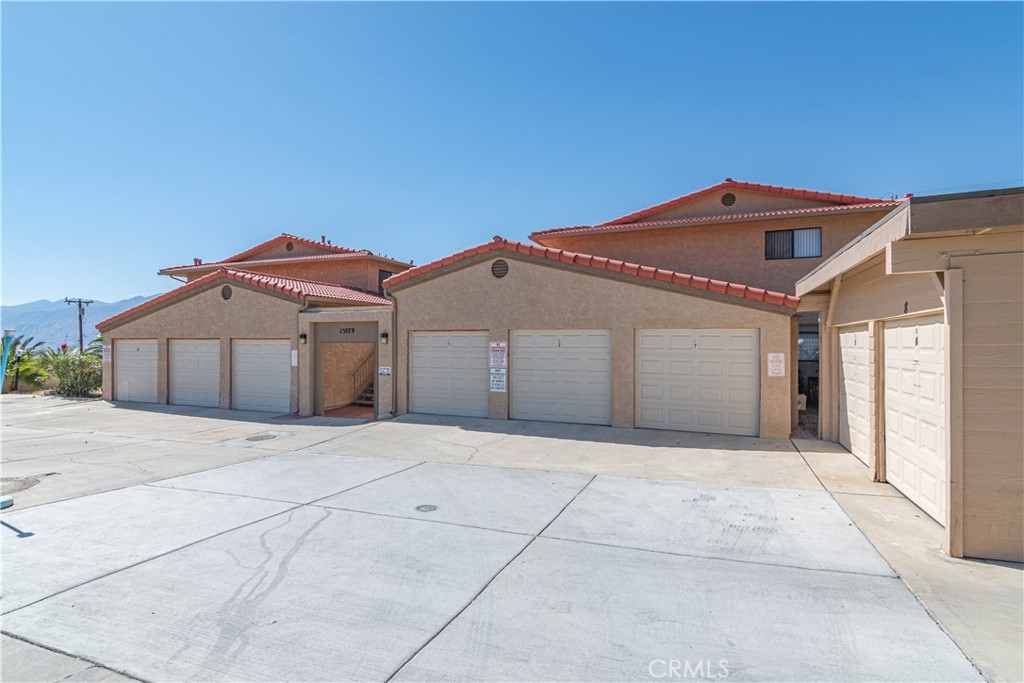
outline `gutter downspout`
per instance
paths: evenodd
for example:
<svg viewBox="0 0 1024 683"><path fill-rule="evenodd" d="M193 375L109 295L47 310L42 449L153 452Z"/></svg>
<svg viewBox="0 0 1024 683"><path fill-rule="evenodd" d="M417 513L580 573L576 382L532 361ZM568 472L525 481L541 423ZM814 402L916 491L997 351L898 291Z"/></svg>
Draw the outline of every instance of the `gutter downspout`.
<svg viewBox="0 0 1024 683"><path fill-rule="evenodd" d="M392 375L391 379L392 385L392 403L390 411L390 416L395 417L397 410L397 398L398 388L397 367L398 351L397 347L398 343L398 327L397 323L398 317L398 301L390 292L387 296L392 300L392 328L391 332L392 342Z"/></svg>
<svg viewBox="0 0 1024 683"><path fill-rule="evenodd" d="M296 410L294 414L301 415L301 403L302 399L301 388L303 367L300 362L297 366L296 378L297 404ZM310 306L309 297L305 297L297 313L297 327L296 338L297 346L302 346L299 337L302 331L301 326L301 314L307 310ZM297 349L298 357L296 358L301 358L301 349ZM311 406L311 413L315 412L315 406Z"/></svg>

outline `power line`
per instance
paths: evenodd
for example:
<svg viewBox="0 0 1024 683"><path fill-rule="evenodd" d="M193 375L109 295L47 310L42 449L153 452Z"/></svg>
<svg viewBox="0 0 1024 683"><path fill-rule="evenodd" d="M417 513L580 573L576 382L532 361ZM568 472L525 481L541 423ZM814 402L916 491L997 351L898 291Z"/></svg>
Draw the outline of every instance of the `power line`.
<svg viewBox="0 0 1024 683"><path fill-rule="evenodd" d="M73 303L77 304L78 308L79 345L80 354L84 352L84 341L83 324L85 313L85 308L90 304L95 302L92 300L84 300L79 298L75 299L71 299L66 297L64 301L69 305Z"/></svg>

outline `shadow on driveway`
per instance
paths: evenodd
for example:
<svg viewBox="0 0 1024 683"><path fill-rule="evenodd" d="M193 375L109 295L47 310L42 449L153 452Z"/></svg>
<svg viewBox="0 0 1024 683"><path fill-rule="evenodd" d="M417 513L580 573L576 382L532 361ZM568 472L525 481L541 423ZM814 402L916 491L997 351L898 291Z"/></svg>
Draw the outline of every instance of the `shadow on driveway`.
<svg viewBox="0 0 1024 683"><path fill-rule="evenodd" d="M446 426L468 432L472 432L631 446L712 449L717 450L779 452L793 453L796 449L788 439L763 439L755 437L646 429L631 429L594 425L583 425L579 424L427 415L410 413L393 418L392 423L404 424Z"/></svg>

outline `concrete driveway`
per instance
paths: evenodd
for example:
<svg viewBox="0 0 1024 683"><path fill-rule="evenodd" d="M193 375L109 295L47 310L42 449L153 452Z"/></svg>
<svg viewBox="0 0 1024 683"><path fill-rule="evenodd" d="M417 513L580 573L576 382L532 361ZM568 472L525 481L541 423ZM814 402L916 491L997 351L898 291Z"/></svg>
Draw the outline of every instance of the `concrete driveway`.
<svg viewBox="0 0 1024 683"><path fill-rule="evenodd" d="M16 496L18 507L3 514L3 680L588 680L981 680L980 674L843 510L823 481L862 497L898 500L888 488L847 476L825 450L805 453L789 442L542 424L420 418L369 424L323 420L274 420L265 415L165 408L147 409L40 399L38 404L4 398L4 476L39 481ZM831 463L814 470L807 463L817 457Z"/></svg>

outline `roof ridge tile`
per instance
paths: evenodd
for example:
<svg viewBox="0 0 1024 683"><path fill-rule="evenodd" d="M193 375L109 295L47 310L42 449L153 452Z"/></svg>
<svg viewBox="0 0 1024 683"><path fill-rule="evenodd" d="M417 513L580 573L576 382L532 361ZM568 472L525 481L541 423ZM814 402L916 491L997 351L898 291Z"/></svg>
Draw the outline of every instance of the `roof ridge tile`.
<svg viewBox="0 0 1024 683"><path fill-rule="evenodd" d="M547 229L533 232L529 237L533 239L581 233L634 229L640 230L650 228L683 226L691 224L723 223L754 218L771 218L805 214L850 212L876 208L894 207L906 200L879 200L864 203L844 204L830 206L808 207L793 209L778 209L753 212L727 213L647 221L616 223L603 223L590 226L577 226Z"/></svg>
<svg viewBox="0 0 1024 683"><path fill-rule="evenodd" d="M641 279L657 280L760 302L768 303L796 310L800 298L777 292L772 292L739 284L660 269L599 256L582 254L495 237L491 242L484 243L407 270L385 280L383 284L385 289L479 255L494 251L507 251L567 263L585 268L623 273ZM587 259L587 264L576 260L580 257Z"/></svg>
<svg viewBox="0 0 1024 683"><path fill-rule="evenodd" d="M97 329L103 330L121 321L176 298L220 279L226 279L287 295L301 302L305 302L308 297L333 299L340 301L351 301L372 304L391 305L387 297L346 285L272 275L225 266L199 278L97 323ZM345 291L357 296L344 296ZM302 284L312 285L305 289Z"/></svg>
<svg viewBox="0 0 1024 683"><path fill-rule="evenodd" d="M343 253L329 253L275 258L257 259L249 261L218 261L195 264L189 264L162 268L158 273L162 274L203 270L222 266L241 265L269 265L311 262L319 260L338 260L359 257L374 258L404 265L410 265L403 261L373 253L366 250Z"/></svg>

